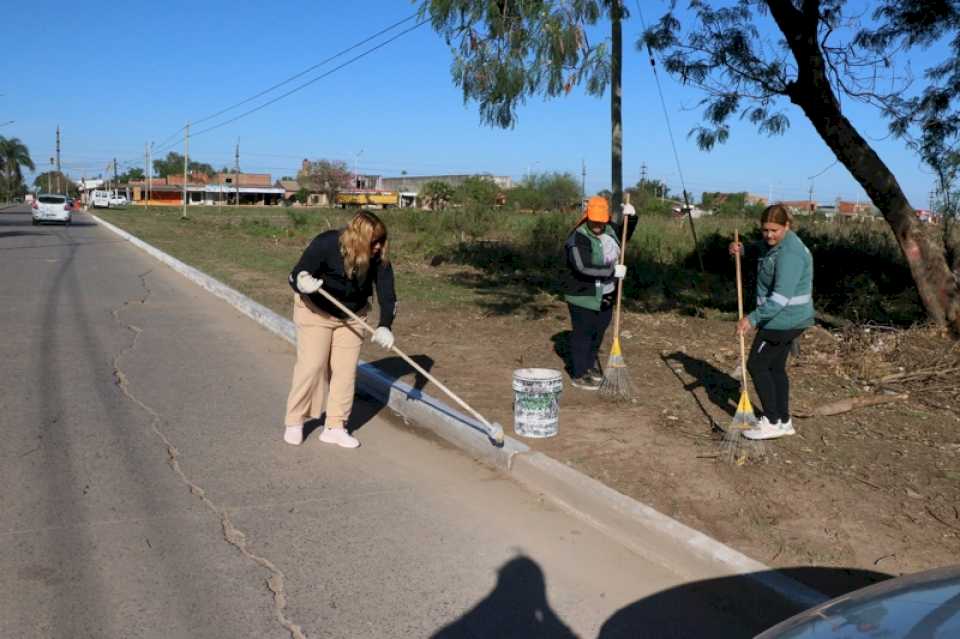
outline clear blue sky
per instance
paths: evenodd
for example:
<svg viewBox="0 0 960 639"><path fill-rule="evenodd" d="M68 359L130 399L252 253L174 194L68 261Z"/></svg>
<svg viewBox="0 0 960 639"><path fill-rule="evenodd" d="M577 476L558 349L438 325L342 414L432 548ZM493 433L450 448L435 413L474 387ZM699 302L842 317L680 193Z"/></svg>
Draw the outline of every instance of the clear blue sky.
<svg viewBox="0 0 960 639"><path fill-rule="evenodd" d="M332 2L172 1L160 4L92 2L68 10L61 1L39 0L7 4L4 22L23 38L0 59L0 122L16 121L0 129L0 135L20 137L28 146L39 170L45 170L54 154L56 125L62 128L62 159L65 171L75 178L103 173L111 158L142 166L145 141L161 143L183 126L248 97L414 13L414 5L403 0ZM549 102L533 97L521 110L518 125L510 131L481 126L475 103L465 105L449 74L451 56L441 37L425 26L297 93L239 121L191 139L190 157L216 166L232 165L234 146L239 137L242 170L270 172L275 178L295 174L302 157L341 159L365 172L388 176L485 172L522 178L527 171L568 171L580 176L581 160L586 162L588 192L609 187L609 102L578 92ZM748 191L781 199L804 199L811 184L808 178L832 164L832 155L797 109L785 104L792 126L786 136L763 138L748 124L735 122L731 141L706 154L686 134L699 121L698 94L660 73L688 189L698 195L703 190ZM625 26L624 101L624 182L636 183L644 162L651 177L662 178L677 192L681 185L649 63L632 45L642 28L636 15ZM886 123L870 108L850 104L848 114L896 174L915 207L926 207L933 180L902 142L886 138ZM814 181L814 198L823 201L864 196L845 169L837 164ZM644 2L645 17L650 20L664 4ZM195 131L243 112L243 108L194 127ZM335 62L281 89L278 93L325 71ZM926 61L912 60L916 71Z"/></svg>

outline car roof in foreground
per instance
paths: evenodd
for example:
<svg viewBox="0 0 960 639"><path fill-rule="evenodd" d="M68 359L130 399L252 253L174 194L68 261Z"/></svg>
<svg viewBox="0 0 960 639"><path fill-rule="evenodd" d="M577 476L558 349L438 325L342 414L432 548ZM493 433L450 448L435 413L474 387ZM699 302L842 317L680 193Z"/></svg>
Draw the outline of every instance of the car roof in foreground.
<svg viewBox="0 0 960 639"><path fill-rule="evenodd" d="M854 591L803 612L758 635L755 639L815 639L853 636L922 639L945 639L949 637L960 637L960 565L926 571L892 579Z"/></svg>

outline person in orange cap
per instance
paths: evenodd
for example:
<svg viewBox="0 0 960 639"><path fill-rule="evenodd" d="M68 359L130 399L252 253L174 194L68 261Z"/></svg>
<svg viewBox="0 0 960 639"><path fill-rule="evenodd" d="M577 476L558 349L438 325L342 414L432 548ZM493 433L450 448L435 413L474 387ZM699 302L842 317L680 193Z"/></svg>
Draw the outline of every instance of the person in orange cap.
<svg viewBox="0 0 960 639"><path fill-rule="evenodd" d="M570 339L570 367L571 385L588 390L597 390L603 378L599 365L598 351L611 320L617 280L626 277L626 266L618 264L621 248L622 224L626 223L628 241L636 227L637 219L634 208L625 206L619 223L612 223L607 200L601 196L594 196L588 200L585 213L565 242L565 253L568 271L564 284L564 295L571 315L572 331Z"/></svg>

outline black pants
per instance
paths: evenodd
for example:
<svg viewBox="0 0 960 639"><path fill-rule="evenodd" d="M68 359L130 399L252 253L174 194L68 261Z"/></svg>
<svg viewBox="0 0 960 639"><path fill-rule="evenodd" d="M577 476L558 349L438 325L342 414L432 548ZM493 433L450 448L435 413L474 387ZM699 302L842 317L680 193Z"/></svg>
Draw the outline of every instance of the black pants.
<svg viewBox="0 0 960 639"><path fill-rule="evenodd" d="M771 422L790 420L789 403L789 381L786 371L786 362L794 340L802 333L804 329L778 330L761 329L757 333L748 358L747 367L760 400L764 414Z"/></svg>
<svg viewBox="0 0 960 639"><path fill-rule="evenodd" d="M570 341L571 375L574 378L582 377L595 363L606 331L612 319L612 307L609 299L605 298L600 311L595 311L568 303L571 318L572 330Z"/></svg>

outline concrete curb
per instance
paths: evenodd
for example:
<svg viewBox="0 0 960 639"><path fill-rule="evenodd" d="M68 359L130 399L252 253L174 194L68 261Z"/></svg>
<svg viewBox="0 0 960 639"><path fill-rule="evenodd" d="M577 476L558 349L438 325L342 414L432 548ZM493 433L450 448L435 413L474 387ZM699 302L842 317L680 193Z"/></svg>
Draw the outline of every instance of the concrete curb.
<svg viewBox="0 0 960 639"><path fill-rule="evenodd" d="M533 491L545 494L562 508L587 521L632 550L690 580L735 575L749 577L795 605L807 608L826 601L828 597L665 515L544 454L532 451L526 444L505 435L503 447L493 447L479 423L418 389L390 377L369 363L361 362L358 377L359 390L381 402L410 424L430 431L476 458L496 466ZM296 344L296 331L293 323L239 292L96 216L88 213L97 222L218 297L291 344Z"/></svg>

